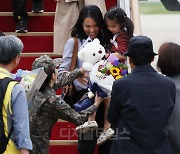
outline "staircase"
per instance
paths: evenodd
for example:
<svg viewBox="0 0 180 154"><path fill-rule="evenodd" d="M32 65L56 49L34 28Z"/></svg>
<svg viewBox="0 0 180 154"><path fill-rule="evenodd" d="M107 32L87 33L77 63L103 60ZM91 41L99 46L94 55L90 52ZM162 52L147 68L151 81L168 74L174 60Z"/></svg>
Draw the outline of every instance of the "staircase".
<svg viewBox="0 0 180 154"><path fill-rule="evenodd" d="M27 9L29 18L28 27L28 33L26 34L20 34L14 33L15 29L15 25L13 17L12 8L12 0L0 0L0 31L2 31L6 34L10 34L18 36L23 42L24 44L24 48L21 61L18 67L22 69L26 69L30 70L31 69L31 65L35 58L38 57L43 54L47 54L51 56L58 56L53 54L53 27L55 11L56 2L47 0L44 0L44 2L45 12L43 13L36 14L31 12L32 6L32 2L31 0L27 0Z"/></svg>
<svg viewBox="0 0 180 154"><path fill-rule="evenodd" d="M36 14L31 12L32 6L32 0L27 0L27 9L29 18L28 25L28 33L23 34L19 33L15 33L15 25L13 17L12 8L12 0L0 0L0 31L4 32L7 36L9 34L18 36L24 44L24 48L19 66L16 69L20 68L26 70L31 70L31 65L34 59L44 54L47 54L52 57L58 57L60 56L53 53L53 27L56 3L52 0L44 0L44 13L40 13ZM78 154L77 147L77 135L75 131L75 125L71 123L65 121L59 120L52 129L51 133L51 137L49 151L50 154ZM106 4L107 8L109 8L116 5L116 0L106 0ZM97 147L96 150L97 152Z"/></svg>

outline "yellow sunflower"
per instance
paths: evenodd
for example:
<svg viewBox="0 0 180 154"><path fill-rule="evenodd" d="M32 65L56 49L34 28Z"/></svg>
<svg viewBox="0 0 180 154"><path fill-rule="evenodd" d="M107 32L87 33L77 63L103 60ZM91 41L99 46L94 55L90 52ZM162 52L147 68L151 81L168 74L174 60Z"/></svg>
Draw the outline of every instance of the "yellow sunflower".
<svg viewBox="0 0 180 154"><path fill-rule="evenodd" d="M123 77L124 76L118 75L115 77L115 80L117 80Z"/></svg>
<svg viewBox="0 0 180 154"><path fill-rule="evenodd" d="M120 74L120 70L119 69L115 67L111 67L110 71L113 76L121 75Z"/></svg>

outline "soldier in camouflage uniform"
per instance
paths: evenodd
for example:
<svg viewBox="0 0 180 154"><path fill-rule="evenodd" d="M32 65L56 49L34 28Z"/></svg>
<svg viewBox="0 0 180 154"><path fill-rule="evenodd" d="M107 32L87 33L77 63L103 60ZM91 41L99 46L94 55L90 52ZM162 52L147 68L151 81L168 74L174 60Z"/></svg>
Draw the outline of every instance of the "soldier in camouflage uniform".
<svg viewBox="0 0 180 154"><path fill-rule="evenodd" d="M36 154L48 154L49 141L50 133L52 126L57 122L59 118L66 120L75 124L79 125L85 122L85 121L88 117L89 116L97 110L97 107L102 100L99 100L102 98L96 97L95 101L94 105L93 105L87 109L79 113L78 113L73 109L60 97L56 95L55 90L56 89L64 86L69 84L75 79L83 75L84 70L80 69L77 69L71 72L66 71L58 75L56 67L57 61L53 60L49 57L49 56L45 55L38 58L34 60L32 67L34 69L44 67L44 70L47 74L48 75L46 79L40 89L38 93L36 93L32 101L32 103L31 107L33 108L30 114L30 129L31 139L33 143L33 151L31 151L31 153Z"/></svg>

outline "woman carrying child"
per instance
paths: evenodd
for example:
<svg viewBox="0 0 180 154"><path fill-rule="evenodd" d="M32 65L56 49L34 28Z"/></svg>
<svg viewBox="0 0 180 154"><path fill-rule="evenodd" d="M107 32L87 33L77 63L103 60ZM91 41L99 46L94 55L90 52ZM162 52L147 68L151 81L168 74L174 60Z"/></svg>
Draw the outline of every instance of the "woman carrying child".
<svg viewBox="0 0 180 154"><path fill-rule="evenodd" d="M130 39L133 35L133 32L134 28L133 24L130 18L128 18L125 12L120 8L115 7L115 8L110 9L105 15L105 20L107 27L108 30L113 34L113 38L111 39L111 43L109 51L109 54L113 54L118 58L120 62L124 63L126 62L126 58L123 54L127 51L129 38ZM103 130L100 135L97 141L97 144L100 145L106 142L109 138L113 136L114 132L110 127L111 126L106 117L109 106L110 101L110 97L107 97L104 101L104 126ZM86 123L82 125L78 126L78 131L84 131L84 129L87 129L89 123L95 123L95 117L96 113L95 113L88 118L88 123Z"/></svg>
<svg viewBox="0 0 180 154"><path fill-rule="evenodd" d="M79 51L90 42L95 38L99 38L101 45L102 45L106 48L109 45L110 41L110 36L105 24L103 20L102 14L100 10L97 6L93 5L88 5L84 7L83 7L80 13L77 21L71 32L71 36L77 38L78 40L78 51ZM93 154L95 150L97 136L95 131L89 133L91 137L92 138L84 139L83 137L79 138L78 143L78 150L80 154ZM75 42L73 38L70 38L67 42L64 49L63 60L63 62L59 69L59 73L60 73L65 70L69 70L71 65L74 46ZM89 77L87 76L83 76L77 80L73 82L76 89L75 94L76 97L74 102L78 102L81 98L88 90L88 83ZM75 68L79 68L82 67L82 63L84 62L77 58ZM94 124L95 123L89 123L93 128ZM87 136L87 133L84 133L83 136ZM102 119L102 115L101 113L101 118L99 119Z"/></svg>

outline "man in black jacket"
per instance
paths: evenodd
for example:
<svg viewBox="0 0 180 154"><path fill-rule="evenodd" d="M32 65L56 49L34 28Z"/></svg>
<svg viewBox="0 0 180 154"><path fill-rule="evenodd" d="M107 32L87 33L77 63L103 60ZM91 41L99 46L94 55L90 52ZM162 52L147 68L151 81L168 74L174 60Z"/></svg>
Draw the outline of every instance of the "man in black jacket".
<svg viewBox="0 0 180 154"><path fill-rule="evenodd" d="M119 154L123 153L128 154L172 154L167 136L168 121L170 117L175 101L175 86L173 82L168 78L162 75L158 74L150 64L154 59L155 53L154 53L151 39L145 36L135 36L130 39L129 43L128 50L125 54L129 57L129 61L132 71L132 73L126 77L115 81L113 85L112 91L112 95L109 109L108 114L108 119L112 127L116 130L115 136L112 142L111 150L111 154Z"/></svg>

